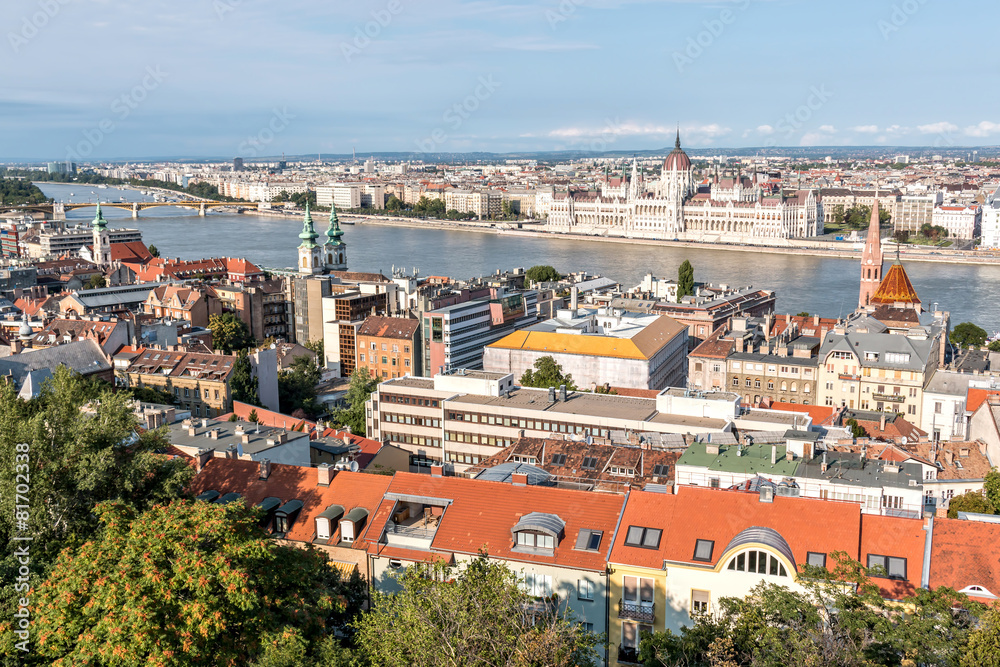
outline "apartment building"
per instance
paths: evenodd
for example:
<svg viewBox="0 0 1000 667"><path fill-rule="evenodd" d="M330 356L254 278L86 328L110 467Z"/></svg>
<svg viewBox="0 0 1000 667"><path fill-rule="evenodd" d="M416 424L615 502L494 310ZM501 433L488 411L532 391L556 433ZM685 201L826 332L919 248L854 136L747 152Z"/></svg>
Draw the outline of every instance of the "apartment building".
<svg viewBox="0 0 1000 667"><path fill-rule="evenodd" d="M569 391L557 387L550 390L516 387L513 375L475 371L458 371L429 378L407 377L383 381L366 404L367 436L386 441L413 452L415 462L451 463L457 472L484 461L523 437L562 438L631 444L627 433L649 433L648 441L658 441L662 434L676 447L685 445L681 434L721 434L730 432L741 413L739 396L722 392L702 394L681 389L666 389L652 399Z"/></svg>
<svg viewBox="0 0 1000 667"><path fill-rule="evenodd" d="M967 205L944 205L935 207L932 218L932 225L944 227L948 232L948 237L954 239L971 240L981 235L982 209L977 203Z"/></svg>
<svg viewBox="0 0 1000 667"><path fill-rule="evenodd" d="M473 369L482 368L484 347L515 331L537 322L537 292L533 290L510 292L502 288L490 288L490 297L467 300L424 313L422 327L423 355L422 367L426 373L431 375L460 368Z"/></svg>
<svg viewBox="0 0 1000 667"><path fill-rule="evenodd" d="M180 408L189 411L195 418L210 418L228 412L231 406L230 381L236 356L173 351L145 348L140 351L125 371L128 387L151 387L173 395L175 402Z"/></svg>
<svg viewBox="0 0 1000 667"><path fill-rule="evenodd" d="M164 285L150 291L144 304L144 312L157 318L167 318L175 320L182 320L195 327L207 328L211 315L222 315L222 302L216 298L214 290L210 288L186 287L175 285Z"/></svg>
<svg viewBox="0 0 1000 667"><path fill-rule="evenodd" d="M418 320L375 316L368 316L357 332L357 356L356 367L367 367L373 378L398 378L407 375L420 375L419 324Z"/></svg>
<svg viewBox="0 0 1000 667"><path fill-rule="evenodd" d="M904 195L896 202L892 220L894 232L905 232L911 235L916 235L924 224L935 224L933 220L935 208L943 203L943 193L937 192L932 194L916 195Z"/></svg>
<svg viewBox="0 0 1000 667"><path fill-rule="evenodd" d="M360 286L363 291L354 291L341 286L335 288L348 290L322 298L323 318L323 334L325 361L326 368L335 370L339 377L349 377L355 370L359 361L358 334L368 316L387 313L388 293L375 285Z"/></svg>

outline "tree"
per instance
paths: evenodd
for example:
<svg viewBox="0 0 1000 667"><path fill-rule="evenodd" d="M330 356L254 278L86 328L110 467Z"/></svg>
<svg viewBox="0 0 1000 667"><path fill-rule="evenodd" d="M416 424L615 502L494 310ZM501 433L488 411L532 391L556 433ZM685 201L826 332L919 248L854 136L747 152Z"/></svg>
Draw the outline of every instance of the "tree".
<svg viewBox="0 0 1000 667"><path fill-rule="evenodd" d="M302 409L307 415L314 416L319 415L320 407L315 400L317 395L315 387L319 382L321 377L321 372L314 359L306 354L294 358L289 369L280 373L278 379L279 404L281 412L285 414L291 414L296 410Z"/></svg>
<svg viewBox="0 0 1000 667"><path fill-rule="evenodd" d="M147 247L150 254L153 258L158 258L160 257L160 253L158 249L155 245L151 245Z"/></svg>
<svg viewBox="0 0 1000 667"><path fill-rule="evenodd" d="M964 349L970 347L980 347L985 345L988 335L986 331L978 326L971 322L964 322L955 326L950 335L950 341L955 345Z"/></svg>
<svg viewBox="0 0 1000 667"><path fill-rule="evenodd" d="M987 348L989 351L996 352L1000 352L1000 340L995 340L988 343Z"/></svg>
<svg viewBox="0 0 1000 667"><path fill-rule="evenodd" d="M87 289L96 289L105 287L107 285L107 281L104 275L100 274L95 274L90 277L87 283Z"/></svg>
<svg viewBox="0 0 1000 667"><path fill-rule="evenodd" d="M845 221L845 209L842 204L834 205L832 217L833 219L833 223L837 225L843 225Z"/></svg>
<svg viewBox="0 0 1000 667"><path fill-rule="evenodd" d="M871 206L863 205L856 205L848 209L844 214L844 224L849 229L863 230L869 228L871 216ZM891 220L891 213L884 207L880 206L879 213L879 223L881 227L887 226Z"/></svg>
<svg viewBox="0 0 1000 667"><path fill-rule="evenodd" d="M365 365L357 368L351 376L350 383L345 399L347 406L338 410L334 415L334 420L338 425L350 427L352 433L366 435L366 422L365 403L378 386L378 379L372 377L369 370Z"/></svg>
<svg viewBox="0 0 1000 667"><path fill-rule="evenodd" d="M992 609L983 614L980 627L970 634L965 652L961 659L961 667L1000 667L1000 611Z"/></svg>
<svg viewBox="0 0 1000 667"><path fill-rule="evenodd" d="M678 272L677 303L681 303L683 296L694 295L694 274L693 267L687 259L680 266Z"/></svg>
<svg viewBox="0 0 1000 667"><path fill-rule="evenodd" d="M845 423L854 438L866 437L867 433L864 427L860 425L855 418L849 418Z"/></svg>
<svg viewBox="0 0 1000 667"><path fill-rule="evenodd" d="M504 565L480 555L459 571L440 564L407 568L397 579L401 590L394 594L374 593L371 609L358 622L357 645L372 664L382 667L481 665L520 667L534 666L563 667L595 665L597 636L587 632L566 613L560 613L555 606L534 614L524 613L532 599L521 587L518 575Z"/></svg>
<svg viewBox="0 0 1000 667"><path fill-rule="evenodd" d="M520 378L520 386L543 388L565 386L569 390L575 390L576 387L570 374L563 375L561 365L557 364L552 356L542 356L535 361L532 369L528 368Z"/></svg>
<svg viewBox="0 0 1000 667"><path fill-rule="evenodd" d="M810 313L806 311L802 311L797 314L796 317L810 317L811 315Z"/></svg>
<svg viewBox="0 0 1000 667"><path fill-rule="evenodd" d="M230 386L233 401L258 406L262 405L259 399L258 382L254 375L247 350L240 350L237 354L237 359L233 366L233 370L230 379Z"/></svg>
<svg viewBox="0 0 1000 667"><path fill-rule="evenodd" d="M194 472L181 458L169 459L156 452L169 446L162 430L137 430L139 424L128 392L113 393L107 384L88 381L61 365L54 370L54 377L44 383L39 397L28 402L18 399L14 383L0 382L0 518L0 543L15 544L15 487L15 472L30 475L30 486L16 503L30 506L26 529L17 532L31 535L31 586L36 586L47 574L62 548L74 548L92 537L100 527L92 509L99 502L113 500L139 511L182 495ZM11 548L0 556L0 579L13 583L19 566ZM0 599L0 619L10 619L13 586L4 586ZM82 414L81 407L90 401L92 414ZM0 620L0 640L7 635Z"/></svg>
<svg viewBox="0 0 1000 667"><path fill-rule="evenodd" d="M394 194L389 196L385 204L385 208L392 211L397 211L406 208L405 204L398 198Z"/></svg>
<svg viewBox="0 0 1000 667"><path fill-rule="evenodd" d="M164 405L173 405L174 399L173 395L161 389L145 386L143 387L132 387L124 391L134 399L142 402L159 404Z"/></svg>
<svg viewBox="0 0 1000 667"><path fill-rule="evenodd" d="M560 280L562 276L554 267L547 265L536 265L527 270L525 276L529 284L535 284L545 282L551 282Z"/></svg>
<svg viewBox="0 0 1000 667"><path fill-rule="evenodd" d="M104 530L77 550L66 549L36 596L37 650L43 658L77 664L245 665L261 652L263 639L286 631L297 633L307 642L320 640L335 614L346 613L345 585L322 552L277 544L258 527L259 512L239 502L221 505L183 499L166 505L155 506L140 514L120 503L102 503L95 509Z"/></svg>
<svg viewBox="0 0 1000 667"><path fill-rule="evenodd" d="M317 356L317 364L321 364L325 363L324 344L324 340L321 338L315 340L305 342L303 346L315 353Z"/></svg>
<svg viewBox="0 0 1000 667"><path fill-rule="evenodd" d="M227 312L220 315L212 315L209 320L209 328L212 333L213 348L222 350L225 354L230 354L235 350L243 350L252 346L254 342L247 325L236 314Z"/></svg>
<svg viewBox="0 0 1000 667"><path fill-rule="evenodd" d="M985 497L983 493L977 490L973 490L954 497L949 500L948 509L948 518L957 518L959 512L967 512L985 514L995 514L996 510L992 503Z"/></svg>
<svg viewBox="0 0 1000 667"><path fill-rule="evenodd" d="M1000 471L994 468L987 473L984 479L984 494L994 508L994 512L1000 513Z"/></svg>
<svg viewBox="0 0 1000 667"><path fill-rule="evenodd" d="M250 413L248 415L248 421L251 423L259 423L259 418L258 414L255 409L251 409Z"/></svg>

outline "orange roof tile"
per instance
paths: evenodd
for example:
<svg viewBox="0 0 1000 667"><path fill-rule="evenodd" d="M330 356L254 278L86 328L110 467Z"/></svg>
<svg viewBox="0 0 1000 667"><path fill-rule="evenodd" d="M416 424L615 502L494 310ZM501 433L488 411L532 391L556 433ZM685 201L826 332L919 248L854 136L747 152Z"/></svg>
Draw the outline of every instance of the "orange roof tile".
<svg viewBox="0 0 1000 667"><path fill-rule="evenodd" d="M861 521L860 507L857 503L833 502L826 500L784 497L775 497L772 503L761 502L758 495L730 491L682 487L676 495L633 490L629 495L610 558L612 562L661 570L664 560L696 564L693 558L697 539L714 541L711 564L717 564L733 539L745 529L756 527L771 528L784 538L792 552L796 566L806 562L808 551L826 553L843 551L855 558L857 554ZM663 529L659 549L625 546L625 539L630 525ZM815 530L818 525L824 526L824 530Z"/></svg>
<svg viewBox="0 0 1000 667"><path fill-rule="evenodd" d="M812 423L815 425L823 424L833 416L835 409L831 407L814 405L796 404L780 402L774 402L769 405L769 409L792 412L806 413L812 417Z"/></svg>
<svg viewBox="0 0 1000 667"><path fill-rule="evenodd" d="M995 546L1000 543L1000 524L954 519L938 518L934 520L929 584L932 588L946 586L959 591L971 586L983 587L994 596L1000 596L1000 559ZM983 602L996 602L991 598L977 596Z"/></svg>
<svg viewBox="0 0 1000 667"><path fill-rule="evenodd" d="M891 265L889 270L885 275L878 288L870 300L870 304L887 304L900 303L921 304L920 300L902 265L897 262Z"/></svg>
<svg viewBox="0 0 1000 667"><path fill-rule="evenodd" d="M1000 396L1000 390L991 390L969 387L967 395L966 410L971 413L975 412L980 406L990 398Z"/></svg>
<svg viewBox="0 0 1000 667"><path fill-rule="evenodd" d="M882 596L888 599L901 599L913 594L921 584L926 536L922 520L869 514L863 514L862 521L859 561L867 566L868 555L879 555L906 558L906 580L893 580L873 577L872 582L879 586Z"/></svg>

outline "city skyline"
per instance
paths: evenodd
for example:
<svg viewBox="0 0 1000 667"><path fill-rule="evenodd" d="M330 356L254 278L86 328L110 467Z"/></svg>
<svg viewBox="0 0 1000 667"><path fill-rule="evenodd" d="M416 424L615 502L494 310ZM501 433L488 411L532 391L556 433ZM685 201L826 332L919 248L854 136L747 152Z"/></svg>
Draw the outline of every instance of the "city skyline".
<svg viewBox="0 0 1000 667"><path fill-rule="evenodd" d="M156 1L139 6L102 0L15 2L0 9L7 25L8 84L3 94L5 140L0 159L102 159L168 156L253 158L286 154L397 152L629 151L668 148L678 125L686 148L910 145L950 148L996 145L1000 140L997 93L978 82L1000 59L982 40L958 38L969 19L989 9L984 2L965 3L965 11L920 0L816 6L807 2L582 0L543 3L446 0L426 6L395 0L333 9L295 0L276 7L248 0L217 0L177 5ZM975 67L947 67L927 44L950 48L949 62L975 63ZM119 55L93 65L101 52ZM93 54L70 60L64 52Z"/></svg>

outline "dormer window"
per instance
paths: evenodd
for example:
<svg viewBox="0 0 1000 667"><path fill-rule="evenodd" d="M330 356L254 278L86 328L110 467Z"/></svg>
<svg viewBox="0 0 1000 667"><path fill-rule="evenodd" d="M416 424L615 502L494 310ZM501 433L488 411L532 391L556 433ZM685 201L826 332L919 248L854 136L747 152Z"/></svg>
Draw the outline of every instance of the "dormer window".
<svg viewBox="0 0 1000 667"><path fill-rule="evenodd" d="M329 540L333 533L334 527L339 519L344 513L344 508L340 505L335 504L330 506L315 518L316 526L316 540Z"/></svg>
<svg viewBox="0 0 1000 667"><path fill-rule="evenodd" d="M565 523L561 518L554 514L532 512L522 517L512 529L512 534L515 544L514 551L534 551L549 552L550 556L564 535Z"/></svg>
<svg viewBox="0 0 1000 667"><path fill-rule="evenodd" d="M290 500L280 507L275 512L275 520L274 533L276 537L284 537L289 531L304 504L299 500Z"/></svg>
<svg viewBox="0 0 1000 667"><path fill-rule="evenodd" d="M597 457L584 457L581 468L587 470L592 470L596 468L598 461Z"/></svg>

